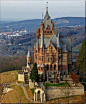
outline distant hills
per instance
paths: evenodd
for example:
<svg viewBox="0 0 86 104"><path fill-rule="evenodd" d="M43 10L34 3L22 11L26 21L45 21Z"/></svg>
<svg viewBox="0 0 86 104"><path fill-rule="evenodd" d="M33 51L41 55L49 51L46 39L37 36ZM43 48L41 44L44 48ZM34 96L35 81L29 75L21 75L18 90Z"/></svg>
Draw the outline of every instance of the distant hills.
<svg viewBox="0 0 86 104"><path fill-rule="evenodd" d="M20 30L18 31L20 31L25 29L29 32L27 33L36 32L36 28L39 28L40 26L40 22L41 24L42 19L33 19L31 20L25 20L14 22L1 22L1 32L9 32L11 28L13 32L14 31ZM67 26L85 26L85 17L64 17L60 18L56 18L51 20L54 22L54 26L56 27Z"/></svg>
<svg viewBox="0 0 86 104"><path fill-rule="evenodd" d="M28 34L24 35L21 36L16 38L16 37L10 40L9 40L3 44L1 46L0 44L0 48L1 56L3 52L3 54L12 55L18 55L23 56L21 55L26 55L29 48L32 52L33 54L34 50L34 43L36 40L36 28L39 28L40 27L41 19L33 19L31 20L26 20L14 22L8 22L2 21L1 23L1 27L0 32L10 32L12 29L12 31L16 31L27 30ZM85 37L85 17L63 17L61 18L56 18L51 20L54 22L54 26L57 27L57 31L59 28L59 32L60 36L70 36L71 33L72 41L72 49L73 53L78 54L80 46L82 42L82 41ZM12 44L12 46L7 45L10 41Z"/></svg>
<svg viewBox="0 0 86 104"><path fill-rule="evenodd" d="M36 33L28 33L30 34L23 35L19 37L17 37L10 39L4 43L5 44L0 45L0 52L5 54L12 55L17 55L22 56L27 54L28 49L30 49L33 54L34 50L34 43L36 40ZM82 42L82 41L85 37L85 26L77 26L75 27L57 27L58 30L59 28L59 33L61 37L62 35L66 37L66 36L70 36L71 33L72 43L72 51L74 55L74 53L77 54L79 53L80 46ZM12 45L6 45L8 44L10 43L10 41Z"/></svg>

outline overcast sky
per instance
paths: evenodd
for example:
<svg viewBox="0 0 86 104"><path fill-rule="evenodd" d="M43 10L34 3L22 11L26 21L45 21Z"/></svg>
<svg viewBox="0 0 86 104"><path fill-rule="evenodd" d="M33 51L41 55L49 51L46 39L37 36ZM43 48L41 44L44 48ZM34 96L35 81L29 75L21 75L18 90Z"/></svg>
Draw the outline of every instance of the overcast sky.
<svg viewBox="0 0 86 104"><path fill-rule="evenodd" d="M85 1L83 0L68 0L64 1L66 0L62 1L64 0L50 1L49 0L45 1L47 0L42 1L44 0L39 1L33 0L34 1L24 0L1 0L0 6L1 8L1 20L4 21L8 20L9 21L16 21L14 20L18 21L22 20L35 19L41 19L42 17L42 11L45 16L46 8L46 2L49 1L48 2L48 10L50 15L53 20L53 18L64 17L85 17Z"/></svg>

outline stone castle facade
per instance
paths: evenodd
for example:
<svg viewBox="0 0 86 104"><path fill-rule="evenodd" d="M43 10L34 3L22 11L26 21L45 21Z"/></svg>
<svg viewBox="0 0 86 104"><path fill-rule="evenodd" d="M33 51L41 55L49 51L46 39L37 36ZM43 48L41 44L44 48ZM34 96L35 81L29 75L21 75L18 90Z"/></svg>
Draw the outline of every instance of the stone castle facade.
<svg viewBox="0 0 86 104"><path fill-rule="evenodd" d="M59 32L57 35L54 30L54 24L52 20L51 22L51 17L49 15L48 11L48 7L46 7L46 13L44 19L44 21L41 21L41 23L40 28L37 28L36 33L36 38L37 40L34 45L34 62L38 63L37 64L37 66L39 74L42 74L47 72L48 71L56 71L62 73L66 72L67 73L71 71L72 69L72 49L71 34L70 37L67 37L59 36Z"/></svg>

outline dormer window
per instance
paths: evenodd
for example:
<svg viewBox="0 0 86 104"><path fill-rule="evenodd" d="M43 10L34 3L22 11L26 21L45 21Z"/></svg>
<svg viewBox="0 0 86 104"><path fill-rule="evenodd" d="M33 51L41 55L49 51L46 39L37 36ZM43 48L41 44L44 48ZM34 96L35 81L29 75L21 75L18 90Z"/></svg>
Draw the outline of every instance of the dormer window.
<svg viewBox="0 0 86 104"><path fill-rule="evenodd" d="M52 33L52 31L49 32Z"/></svg>
<svg viewBox="0 0 86 104"><path fill-rule="evenodd" d="M49 31L46 32L49 33Z"/></svg>

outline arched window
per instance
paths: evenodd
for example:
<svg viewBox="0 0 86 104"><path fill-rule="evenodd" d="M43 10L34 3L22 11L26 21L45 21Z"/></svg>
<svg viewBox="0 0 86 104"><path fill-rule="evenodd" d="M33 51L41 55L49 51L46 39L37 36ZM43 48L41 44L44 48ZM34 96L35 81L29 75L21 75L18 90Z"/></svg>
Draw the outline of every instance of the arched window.
<svg viewBox="0 0 86 104"><path fill-rule="evenodd" d="M47 65L47 70L49 70L49 65Z"/></svg>
<svg viewBox="0 0 86 104"><path fill-rule="evenodd" d="M49 33L49 31L46 32Z"/></svg>
<svg viewBox="0 0 86 104"><path fill-rule="evenodd" d="M56 70L56 65L54 65L54 70Z"/></svg>
<svg viewBox="0 0 86 104"><path fill-rule="evenodd" d="M42 62L43 60L43 55L42 57Z"/></svg>

